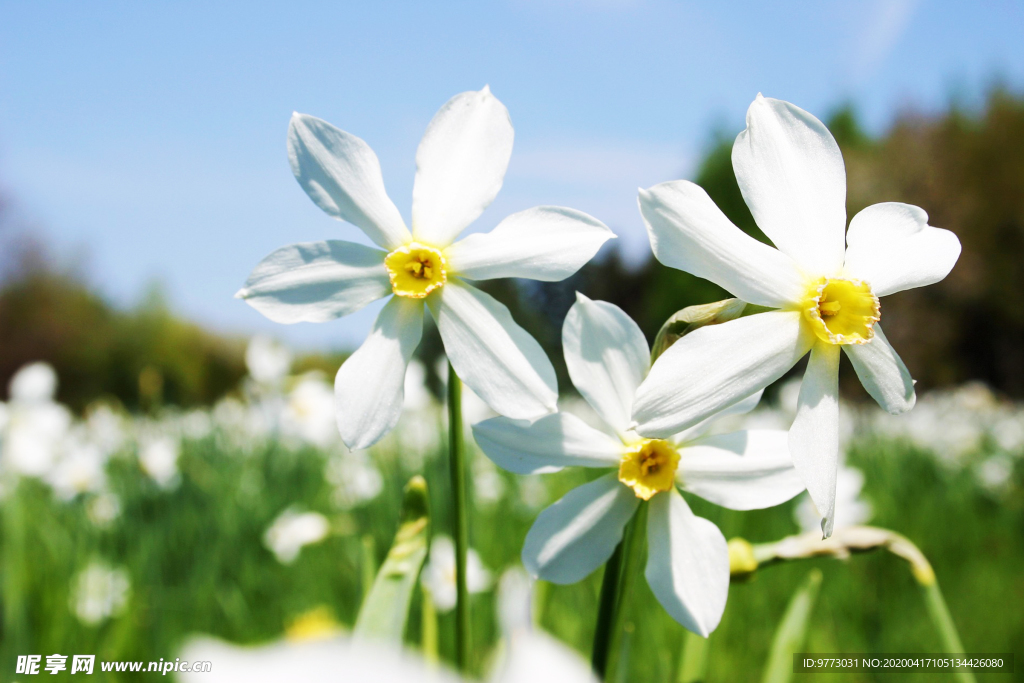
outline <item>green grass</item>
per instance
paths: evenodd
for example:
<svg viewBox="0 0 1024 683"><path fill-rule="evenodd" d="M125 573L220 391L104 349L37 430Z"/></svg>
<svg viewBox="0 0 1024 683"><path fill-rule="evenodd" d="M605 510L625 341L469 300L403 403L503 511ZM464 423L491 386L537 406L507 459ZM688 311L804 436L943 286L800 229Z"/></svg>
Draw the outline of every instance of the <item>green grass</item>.
<svg viewBox="0 0 1024 683"><path fill-rule="evenodd" d="M385 480L384 492L370 504L342 513L330 507L331 486L322 479L324 457L312 448L295 452L269 445L250 453L220 451L213 439L183 444L181 486L164 492L141 473L133 457L116 457L109 466L110 487L121 497L122 515L108 530L98 530L87 518L84 501L60 502L40 483L24 479L0 501L0 595L3 613L0 678L8 680L18 654L96 654L99 660L151 660L173 658L188 635L204 633L243 644L279 639L292 618L325 604L342 624L353 625L363 594L364 538L372 538L378 563L387 551L397 526L402 487L409 476L392 450L375 452ZM852 449L849 460L867 474L864 494L874 506L873 524L898 531L917 543L932 562L967 651L1024 653L1024 503L1020 460L1011 493L1000 500L983 491L966 470L948 471L929 454L895 442L863 440ZM821 559L765 567L749 581L732 584L724 619L710 641L709 681L758 681L778 622L792 594L813 566L824 575L806 650L821 652L931 652L942 650L919 591L904 562L890 555L873 552L844 561ZM640 576L628 613L628 680L673 681L680 664L684 631L663 612ZM495 573L518 563L522 542L537 512L521 502L518 478L502 473L507 487L500 505L475 506L470 531L473 546ZM537 585L538 620L548 630L584 654L590 654L602 572L572 586ZM69 609L69 590L75 574L95 557L127 569L132 593L124 613L96 627L81 624ZM294 565L282 566L262 544L263 531L284 508L296 503L328 515L334 532L325 542L305 548ZM727 537L741 536L753 542L772 541L797 531L789 504L768 511L732 512L689 497L695 511L718 524ZM493 593L473 597L474 670L482 672L499 635ZM448 532L446 463L441 452L426 463L434 532ZM551 501L586 479L587 472L549 474L544 482ZM454 614L440 616L441 657L452 661ZM421 624L416 597L406 639L417 644ZM892 675L846 674L844 682L894 680ZM801 674L799 680L835 681L834 675Z"/></svg>

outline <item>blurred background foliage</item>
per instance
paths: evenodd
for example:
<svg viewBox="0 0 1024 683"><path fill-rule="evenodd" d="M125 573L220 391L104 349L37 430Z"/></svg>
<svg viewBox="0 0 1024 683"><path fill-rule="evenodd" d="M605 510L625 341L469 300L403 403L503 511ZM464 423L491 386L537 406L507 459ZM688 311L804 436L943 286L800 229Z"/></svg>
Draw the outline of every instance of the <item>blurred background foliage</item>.
<svg viewBox="0 0 1024 683"><path fill-rule="evenodd" d="M917 205L929 212L931 224L954 231L963 243L963 254L950 276L938 285L888 296L883 303L886 332L925 391L980 379L1004 396L1024 397L1024 270L1020 266L1024 245L1024 98L996 87L978 111L954 104L941 114L902 113L884 135L874 139L863 131L851 106L838 107L825 121L842 147L848 173L848 216L875 202L898 201ZM154 288L131 310L116 310L90 289L81 274L53 266L43 245L23 238L7 241L0 293L0 386L25 362L43 359L53 364L61 378L60 399L78 409L96 397L114 398L132 410L162 403L187 406L210 403L236 385L244 372L242 340L214 335L173 315L158 288ZM652 256L637 266L625 263L614 241L592 262L565 282L491 281L483 286L512 308L514 317L540 341L557 367L563 388L570 386L561 356L561 323L577 291L622 306L652 340L662 322L681 307L725 298L728 294L711 283L659 264ZM694 177L732 221L753 236L766 241L744 203L732 170L731 149L736 130L717 132ZM297 370L318 368L332 374L348 349L298 359ZM442 344L430 328L420 352L432 370ZM848 371L844 390L852 400L865 397Z"/></svg>

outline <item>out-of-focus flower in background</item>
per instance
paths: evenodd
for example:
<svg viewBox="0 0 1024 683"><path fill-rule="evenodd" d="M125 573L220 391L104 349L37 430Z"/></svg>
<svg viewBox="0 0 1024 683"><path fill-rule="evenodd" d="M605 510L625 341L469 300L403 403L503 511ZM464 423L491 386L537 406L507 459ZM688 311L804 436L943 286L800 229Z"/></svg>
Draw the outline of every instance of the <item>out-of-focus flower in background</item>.
<svg viewBox="0 0 1024 683"><path fill-rule="evenodd" d="M10 400L6 410L1 460L3 470L27 476L42 477L50 471L57 457L61 441L71 426L72 418L70 411L62 405L54 401L57 387L57 376L52 367L46 363L36 362L23 367L12 378L9 385Z"/></svg>
<svg viewBox="0 0 1024 683"><path fill-rule="evenodd" d="M336 453L331 456L325 464L324 475L326 481L333 485L332 503L341 510L347 510L374 499L382 492L384 484L383 477L372 461L366 451Z"/></svg>
<svg viewBox="0 0 1024 683"><path fill-rule="evenodd" d="M153 437L144 437L139 444L138 455L140 466L160 488L173 488L179 481L178 459L180 455L180 443L171 436L155 436Z"/></svg>
<svg viewBox="0 0 1024 683"><path fill-rule="evenodd" d="M65 500L69 500L80 494L89 492L98 493L104 488L106 482L105 467L107 458L98 445L84 441L80 438L70 437L65 439L60 457L47 475L46 479L58 497Z"/></svg>
<svg viewBox="0 0 1024 683"><path fill-rule="evenodd" d="M289 391L280 416L280 427L283 438L296 440L300 443L307 443L322 448L326 448L340 441L334 407L334 392L321 373L314 371L300 376L293 388Z"/></svg>
<svg viewBox="0 0 1024 683"><path fill-rule="evenodd" d="M324 515L314 512L303 512L296 508L289 508L278 516L264 534L264 544L282 564L290 564L295 561L303 547L320 542L330 533L330 523Z"/></svg>
<svg viewBox="0 0 1024 683"><path fill-rule="evenodd" d="M422 570L421 581L424 588L428 590L439 612L447 612L455 608L457 595L455 550L453 540L446 536L437 536L432 540L428 561ZM468 592L472 594L481 593L490 589L492 582L491 572L485 567L477 552L471 548L467 551L466 579Z"/></svg>
<svg viewBox="0 0 1024 683"><path fill-rule="evenodd" d="M246 366L252 379L260 385L274 388L280 386L289 373L293 359L291 351L283 344L266 335L256 335L250 339L245 355Z"/></svg>
<svg viewBox="0 0 1024 683"><path fill-rule="evenodd" d="M87 514L91 522L98 528L105 528L112 524L120 515L121 511L121 505L120 500L116 495L109 492L103 492L89 500L86 507Z"/></svg>
<svg viewBox="0 0 1024 683"><path fill-rule="evenodd" d="M97 625L121 612L127 604L130 587L128 575L123 569L112 567L102 561L93 561L82 570L73 580L70 605L71 611L86 625Z"/></svg>

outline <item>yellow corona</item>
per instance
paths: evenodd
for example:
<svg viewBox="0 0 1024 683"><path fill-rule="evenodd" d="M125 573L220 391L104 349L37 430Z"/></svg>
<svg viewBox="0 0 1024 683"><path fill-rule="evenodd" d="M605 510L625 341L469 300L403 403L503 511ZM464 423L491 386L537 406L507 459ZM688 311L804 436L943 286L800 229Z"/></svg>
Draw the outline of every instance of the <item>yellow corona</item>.
<svg viewBox="0 0 1024 683"><path fill-rule="evenodd" d="M857 279L835 278L821 278L810 287L803 309L804 316L810 323L817 337L823 341L839 345L868 343L874 336L874 325L880 318L880 303L867 283Z"/></svg>
<svg viewBox="0 0 1024 683"><path fill-rule="evenodd" d="M413 242L389 253L384 262L395 295L420 299L427 297L431 292L444 286L447 279L447 264L443 254L438 250L429 246Z"/></svg>
<svg viewBox="0 0 1024 683"><path fill-rule="evenodd" d="M643 440L625 452L620 462L618 477L623 484L632 488L636 496L644 500L649 500L657 493L670 490L674 485L676 472L680 458L679 453L669 442L658 439Z"/></svg>

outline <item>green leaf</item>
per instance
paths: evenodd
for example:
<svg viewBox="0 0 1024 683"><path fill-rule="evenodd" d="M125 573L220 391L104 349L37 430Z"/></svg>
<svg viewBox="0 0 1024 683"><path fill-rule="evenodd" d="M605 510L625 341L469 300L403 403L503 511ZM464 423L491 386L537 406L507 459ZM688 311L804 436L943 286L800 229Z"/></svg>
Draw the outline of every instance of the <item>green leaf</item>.
<svg viewBox="0 0 1024 683"><path fill-rule="evenodd" d="M787 683L791 680L793 672L793 655L803 647L812 610L816 600L822 580L822 573L816 569L810 572L791 599L784 617L776 630L768 660L762 679L762 683Z"/></svg>
<svg viewBox="0 0 1024 683"><path fill-rule="evenodd" d="M416 583L427 554L429 535L429 515L426 481L420 476L415 476L405 488L400 524L393 543L360 610L354 631L355 637L386 641L397 644L401 644Z"/></svg>

